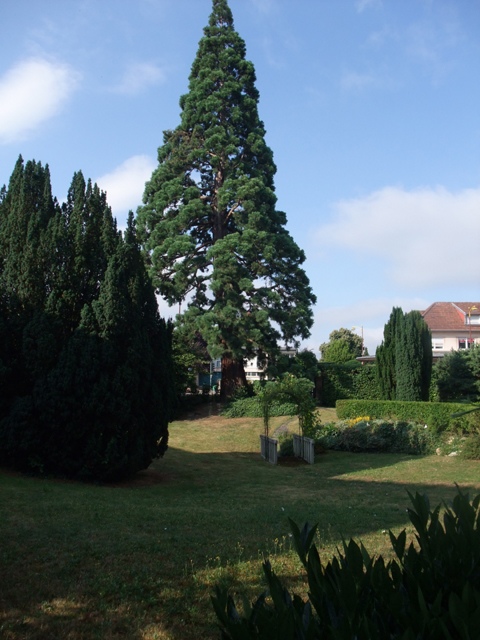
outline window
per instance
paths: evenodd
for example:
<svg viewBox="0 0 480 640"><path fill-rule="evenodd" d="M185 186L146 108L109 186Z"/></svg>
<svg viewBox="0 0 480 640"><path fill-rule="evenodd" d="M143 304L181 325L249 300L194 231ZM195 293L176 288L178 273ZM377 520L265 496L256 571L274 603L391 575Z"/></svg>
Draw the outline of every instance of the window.
<svg viewBox="0 0 480 640"><path fill-rule="evenodd" d="M458 338L459 348L459 350L472 348L471 347L475 344L475 342L472 338L472 340L465 338Z"/></svg>
<svg viewBox="0 0 480 640"><path fill-rule="evenodd" d="M480 315L476 314L471 314L470 317L467 313L465 319L465 324L478 325L480 325Z"/></svg>
<svg viewBox="0 0 480 640"><path fill-rule="evenodd" d="M432 346L433 350L442 350L444 345L444 340L441 338L432 338Z"/></svg>

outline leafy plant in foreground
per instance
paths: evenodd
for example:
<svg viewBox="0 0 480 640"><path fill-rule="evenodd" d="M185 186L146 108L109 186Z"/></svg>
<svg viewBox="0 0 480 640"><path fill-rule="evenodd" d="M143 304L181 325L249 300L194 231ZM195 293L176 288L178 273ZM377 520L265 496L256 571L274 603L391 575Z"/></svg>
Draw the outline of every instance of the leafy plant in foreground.
<svg viewBox="0 0 480 640"><path fill-rule="evenodd" d="M221 627L223 640L353 640L382 640L386 638L398 640L472 640L478 637L480 618L480 494L471 500L459 490L451 505L446 505L442 523L439 505L431 512L428 496L408 493L413 506L407 512L416 531L416 542L406 546L406 530L396 537L390 530L389 535L396 558L386 563L382 556L375 558L370 556L361 542L359 546L352 538L330 562L323 566L313 541L317 527L310 527L307 522L301 530L290 520L295 549L308 574L309 598L306 603L297 595L291 596L272 570L268 560L263 566L268 588L253 605L243 600L244 614L240 615L231 596L217 586L212 603Z"/></svg>

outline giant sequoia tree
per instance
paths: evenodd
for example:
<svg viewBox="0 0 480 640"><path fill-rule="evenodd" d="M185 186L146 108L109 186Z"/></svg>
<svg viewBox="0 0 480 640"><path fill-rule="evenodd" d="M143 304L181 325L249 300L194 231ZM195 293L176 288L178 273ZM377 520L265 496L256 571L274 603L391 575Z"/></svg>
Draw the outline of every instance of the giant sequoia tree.
<svg viewBox="0 0 480 640"><path fill-rule="evenodd" d="M133 474L165 451L174 397L171 354L171 331L159 317L153 288L146 271L138 243L132 213L124 239L118 232L104 193L79 173L75 174L66 202L61 206L52 198L48 168L34 162L23 163L20 157L9 183L0 193L0 462L17 468L89 479L111 480Z"/></svg>
<svg viewBox="0 0 480 640"><path fill-rule="evenodd" d="M138 209L138 225L156 289L171 304L187 301L187 307L180 321L191 335L198 331L207 343L211 357L222 357L222 394L229 395L237 385L245 384L243 360L257 353L276 353L278 340L292 341L298 336L307 338L312 322L311 304L316 301L302 267L305 257L285 228L286 215L277 210L273 179L276 169L271 151L264 141L265 130L257 109L259 95L256 88L254 67L245 57L245 43L234 29L232 14L226 0L213 0L213 11L200 43L190 76L189 92L180 99L181 121L176 130L164 132L164 143L158 152L159 165L146 185L143 206Z"/></svg>

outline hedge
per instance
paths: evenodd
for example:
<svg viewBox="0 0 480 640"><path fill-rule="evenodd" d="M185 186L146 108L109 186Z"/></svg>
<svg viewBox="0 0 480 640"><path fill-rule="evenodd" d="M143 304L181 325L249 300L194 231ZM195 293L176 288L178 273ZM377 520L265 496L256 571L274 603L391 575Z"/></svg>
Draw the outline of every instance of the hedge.
<svg viewBox="0 0 480 640"><path fill-rule="evenodd" d="M321 365L320 370L320 375L322 382L320 401L323 406L334 407L336 402L341 399L379 399L379 390L375 375L375 366L367 365L362 366L357 363L357 367L354 368L346 365Z"/></svg>
<svg viewBox="0 0 480 640"><path fill-rule="evenodd" d="M367 416L371 419L385 419L407 421L412 421L425 424L434 432L452 428L468 432L473 430L468 415L452 419L451 414L467 410L473 406L461 403L416 402L398 401L362 400L337 400L336 405L337 417L341 420L355 418L361 416Z"/></svg>
<svg viewBox="0 0 480 640"><path fill-rule="evenodd" d="M255 397L240 399L230 403L222 410L221 415L228 418L249 417L255 418L259 417L263 418L263 408L262 403L259 397ZM270 417L290 415L294 415L298 412L295 404L289 403L271 402L269 412Z"/></svg>

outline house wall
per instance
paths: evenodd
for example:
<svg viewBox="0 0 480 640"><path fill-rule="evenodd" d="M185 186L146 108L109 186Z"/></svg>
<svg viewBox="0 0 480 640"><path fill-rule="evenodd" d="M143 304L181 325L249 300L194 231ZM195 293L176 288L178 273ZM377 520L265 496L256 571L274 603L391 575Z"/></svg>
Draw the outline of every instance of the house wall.
<svg viewBox="0 0 480 640"><path fill-rule="evenodd" d="M459 351L459 339L470 340L470 335L469 330L464 331L459 331L454 333L450 332L448 333L436 331L432 331L432 339L433 353L438 355L448 353L452 350ZM480 344L480 338L476 337L472 334L472 339L476 344ZM440 344L439 340L443 340L443 344L441 348L439 348Z"/></svg>

